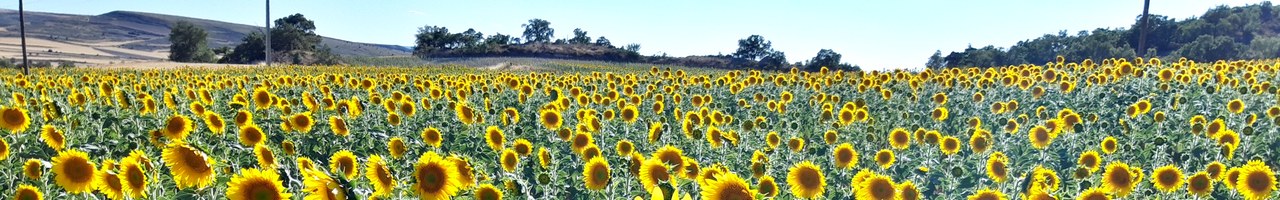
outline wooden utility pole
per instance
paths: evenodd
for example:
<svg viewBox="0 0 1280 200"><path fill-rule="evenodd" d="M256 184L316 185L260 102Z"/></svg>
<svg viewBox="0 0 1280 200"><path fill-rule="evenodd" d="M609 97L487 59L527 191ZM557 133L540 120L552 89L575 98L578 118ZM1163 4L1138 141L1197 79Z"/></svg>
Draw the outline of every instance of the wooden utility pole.
<svg viewBox="0 0 1280 200"><path fill-rule="evenodd" d="M271 41L271 32L270 28L271 24L270 17L270 1L266 0L265 29L264 28L265 42L265 62L268 67L270 67L272 60L271 54L272 50Z"/></svg>
<svg viewBox="0 0 1280 200"><path fill-rule="evenodd" d="M1149 13L1149 8L1150 0L1144 0L1144 4L1143 11L1140 21L1140 35L1138 43L1138 48L1136 52L1139 57L1146 57L1145 53L1147 52L1146 43L1146 38L1149 31L1149 21L1148 17Z"/></svg>
<svg viewBox="0 0 1280 200"><path fill-rule="evenodd" d="M25 39L25 22L23 1L19 0L19 8L20 30L20 36L21 48L23 60L22 67L23 65L23 75L29 75L29 63L28 56Z"/></svg>

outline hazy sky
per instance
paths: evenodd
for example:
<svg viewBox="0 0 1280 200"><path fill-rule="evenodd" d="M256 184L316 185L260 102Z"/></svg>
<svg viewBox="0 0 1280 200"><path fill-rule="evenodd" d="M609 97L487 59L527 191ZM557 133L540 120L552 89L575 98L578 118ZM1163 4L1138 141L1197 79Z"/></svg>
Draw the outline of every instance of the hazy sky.
<svg viewBox="0 0 1280 200"><path fill-rule="evenodd" d="M633 43L641 44L641 53L647 55L666 53L672 56L730 54L736 49L736 40L758 33L772 42L775 49L785 52L791 62L810 59L821 49L831 49L843 55L843 61L871 69L898 68L920 68L935 50L942 50L944 54L965 49L968 45L1007 47L1019 41L1065 30L1070 33L1102 27L1129 27L1141 12L1143 2L1139 0L1054 0L924 1L920 0L758 1L702 1L587 1L583 0L461 1L398 1L279 0L272 2L272 19L300 12L316 22L317 34L352 41L412 46L417 28L427 25L444 26L457 33L472 27L488 36L497 33L519 36L527 19L538 18L550 21L558 39L571 37L573 28L583 28L592 37L605 36L617 46ZM231 0L207 1L175 0L40 0L26 2L26 10L94 15L116 10L138 11L176 15L256 25L264 24L263 1ZM1201 15L1208 9L1218 5L1238 6L1262 2L1255 0L1153 0L1150 12L1180 19ZM0 8L17 9L16 1L2 1Z"/></svg>

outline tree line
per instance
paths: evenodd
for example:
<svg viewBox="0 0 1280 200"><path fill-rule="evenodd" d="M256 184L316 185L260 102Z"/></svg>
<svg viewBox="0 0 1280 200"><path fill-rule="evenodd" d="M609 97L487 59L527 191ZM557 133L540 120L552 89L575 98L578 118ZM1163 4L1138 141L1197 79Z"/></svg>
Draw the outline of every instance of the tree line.
<svg viewBox="0 0 1280 200"><path fill-rule="evenodd" d="M207 44L207 34L204 29L190 22L184 21L178 21L173 24L169 38L171 42L169 60L177 62L189 62L245 64L258 63L266 60L265 49L265 34L258 32L251 32L241 39L241 43L233 47L209 48ZM278 62L296 64L336 64L342 62L337 54L332 53L331 48L321 45L322 37L314 32L316 28L314 21L307 19L303 14L293 14L273 21L274 26L266 34L270 34L273 62Z"/></svg>
<svg viewBox="0 0 1280 200"><path fill-rule="evenodd" d="M1141 54L1146 57L1159 57L1166 60L1176 60L1183 57L1199 61L1209 61L1239 59L1255 59L1274 58L1280 56L1280 20L1276 20L1276 8L1269 0L1258 4L1237 7L1219 6L1208 10L1202 16L1179 20L1160 15L1149 15L1148 20L1148 31L1145 40L1146 49L1137 49L1141 38L1141 16L1136 17L1135 23L1128 28L1100 28L1089 31L1080 31L1070 35L1066 30L1053 34L1046 34L1038 38L1020 41L1007 48L990 45L979 48L969 47L959 52L952 52L944 56L941 51L936 51L926 62L927 68L1004 66L1029 63L1038 64L1054 61L1059 54L1068 60L1078 61L1086 59L1099 60L1110 58L1136 57Z"/></svg>

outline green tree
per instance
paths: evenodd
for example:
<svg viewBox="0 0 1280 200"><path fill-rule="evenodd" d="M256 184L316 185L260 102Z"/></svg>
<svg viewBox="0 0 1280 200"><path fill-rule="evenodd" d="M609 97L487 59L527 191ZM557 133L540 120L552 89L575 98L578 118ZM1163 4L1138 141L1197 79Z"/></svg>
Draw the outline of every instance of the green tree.
<svg viewBox="0 0 1280 200"><path fill-rule="evenodd" d="M806 70L811 71L819 71L822 67L826 67L829 69L835 69L839 68L841 64L840 60L842 56L841 54L837 53L830 49L821 49L817 54L817 55L810 60L806 67Z"/></svg>
<svg viewBox="0 0 1280 200"><path fill-rule="evenodd" d="M414 55L423 56L435 52L448 49L450 44L453 43L453 39L454 35L450 33L448 29L444 27L432 26L425 26L418 29L418 33L415 35L416 43L413 53Z"/></svg>
<svg viewBox="0 0 1280 200"><path fill-rule="evenodd" d="M601 36L597 38L595 42L596 45L605 46L605 47L614 48L609 40L603 36Z"/></svg>
<svg viewBox="0 0 1280 200"><path fill-rule="evenodd" d="M220 59L218 63L229 63L246 64L253 63L265 60L265 47L263 34L256 32L252 32L242 39L241 43L237 45Z"/></svg>
<svg viewBox="0 0 1280 200"><path fill-rule="evenodd" d="M178 21L172 26L169 41L171 42L170 49L169 60L177 62L211 62L215 59L212 51L207 48L207 33L201 28L187 21Z"/></svg>
<svg viewBox="0 0 1280 200"><path fill-rule="evenodd" d="M733 55L733 57L756 61L762 58L770 52L772 51L771 42L766 40L760 35L752 35L747 38L738 41L738 48Z"/></svg>
<svg viewBox="0 0 1280 200"><path fill-rule="evenodd" d="M778 70L782 70L788 68L788 62L785 53L780 51L771 51L762 57L758 64L760 68L765 69Z"/></svg>
<svg viewBox="0 0 1280 200"><path fill-rule="evenodd" d="M525 29L523 33L523 38L524 36L526 42L531 43L550 43L554 35L554 30L550 26L550 22L540 19L533 19L529 20L527 24L522 25Z"/></svg>
<svg viewBox="0 0 1280 200"><path fill-rule="evenodd" d="M274 22L275 26L271 30L272 49L275 51L287 52L296 50L301 51L312 51L317 48L322 38L313 32L316 28L313 21L309 20L301 14L294 14L289 16L275 20Z"/></svg>
<svg viewBox="0 0 1280 200"><path fill-rule="evenodd" d="M488 45L505 45L510 44L514 42L512 37L508 35L500 34L495 34L485 39L484 43Z"/></svg>
<svg viewBox="0 0 1280 200"><path fill-rule="evenodd" d="M946 62L943 58L940 50L936 50L934 54L930 56L928 60L925 64L927 68L938 70L936 69L941 69L945 66Z"/></svg>
<svg viewBox="0 0 1280 200"><path fill-rule="evenodd" d="M589 44L591 41L591 37L587 36L587 32L579 28L573 30L574 37L566 41L570 44Z"/></svg>
<svg viewBox="0 0 1280 200"><path fill-rule="evenodd" d="M1241 45L1237 43L1229 36L1218 36L1202 35L1192 42L1185 45L1178 50L1178 54L1183 57L1194 60L1204 62L1210 62L1218 60L1225 60L1237 57L1238 52L1242 49Z"/></svg>
<svg viewBox="0 0 1280 200"><path fill-rule="evenodd" d="M1275 58L1280 55L1280 37L1261 37L1259 38L1255 38L1248 46L1246 51L1241 55L1243 58L1258 59L1266 59Z"/></svg>

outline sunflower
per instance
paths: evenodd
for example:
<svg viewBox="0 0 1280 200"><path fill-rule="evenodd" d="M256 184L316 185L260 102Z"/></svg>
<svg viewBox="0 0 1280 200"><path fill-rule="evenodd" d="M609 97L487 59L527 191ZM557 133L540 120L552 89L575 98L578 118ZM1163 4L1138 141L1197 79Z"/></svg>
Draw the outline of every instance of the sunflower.
<svg viewBox="0 0 1280 200"><path fill-rule="evenodd" d="M179 141L183 141L193 129L191 120L186 117L186 116L178 114L179 115L174 115L168 118L165 123L165 128L161 129L163 135L171 140Z"/></svg>
<svg viewBox="0 0 1280 200"><path fill-rule="evenodd" d="M98 186L96 180L97 170L95 164L89 160L87 153L73 149L59 152L57 156L52 158L53 166L52 170L55 175L57 185L65 189L68 193L77 194L91 191Z"/></svg>
<svg viewBox="0 0 1280 200"><path fill-rule="evenodd" d="M334 134L343 137L349 136L350 131L346 122L343 118L335 116L330 116L328 120L331 130Z"/></svg>
<svg viewBox="0 0 1280 200"><path fill-rule="evenodd" d="M491 184L481 184L475 191L475 198L473 199L480 200L499 200L503 199L503 193L497 188Z"/></svg>
<svg viewBox="0 0 1280 200"><path fill-rule="evenodd" d="M1230 169L1224 174L1224 175L1221 180L1228 189L1233 189L1235 188L1242 173L1242 168L1238 167L1234 167Z"/></svg>
<svg viewBox="0 0 1280 200"><path fill-rule="evenodd" d="M1207 173L1203 172L1199 172L1186 179L1187 189L1189 194L1202 197L1208 195L1213 189L1213 179L1211 179Z"/></svg>
<svg viewBox="0 0 1280 200"><path fill-rule="evenodd" d="M429 127L424 129L420 134L424 142L429 145L435 147L439 147L441 144L443 139L441 133L437 128L433 127Z"/></svg>
<svg viewBox="0 0 1280 200"><path fill-rule="evenodd" d="M1103 185L1110 193L1120 197L1127 196L1138 185L1135 183L1138 175L1133 172L1128 165L1122 162L1110 162L1106 168L1106 171L1103 178Z"/></svg>
<svg viewBox="0 0 1280 200"><path fill-rule="evenodd" d="M12 199L21 200L43 200L43 193L36 187L30 185L24 184L20 184L14 194Z"/></svg>
<svg viewBox="0 0 1280 200"><path fill-rule="evenodd" d="M787 145L789 149L793 152L799 152L803 151L805 144L805 140L801 139L803 138L795 137L793 136L788 140Z"/></svg>
<svg viewBox="0 0 1280 200"><path fill-rule="evenodd" d="M941 145L939 145L940 150L946 155L951 155L955 154L959 151L960 147L960 143L959 139L953 136L947 136L942 138Z"/></svg>
<svg viewBox="0 0 1280 200"><path fill-rule="evenodd" d="M504 149L501 154L500 163L504 171L511 172L515 172L518 166L519 162L519 157L517 153L509 149Z"/></svg>
<svg viewBox="0 0 1280 200"><path fill-rule="evenodd" d="M1008 200L1007 196L1003 193L997 190L992 190L988 188L985 188L980 190L969 196L968 195L968 200Z"/></svg>
<svg viewBox="0 0 1280 200"><path fill-rule="evenodd" d="M892 166L896 160L894 152L888 149L883 149L876 153L874 158L875 162L883 169L886 169Z"/></svg>
<svg viewBox="0 0 1280 200"><path fill-rule="evenodd" d="M984 152L991 147L990 137L990 133L979 132L975 131L973 135L970 136L969 142L971 149L974 153L979 153Z"/></svg>
<svg viewBox="0 0 1280 200"><path fill-rule="evenodd" d="M65 147L66 143L66 139L63 133L51 125L44 125L41 129L41 137L44 141L46 145L55 150L61 150Z"/></svg>
<svg viewBox="0 0 1280 200"><path fill-rule="evenodd" d="M623 120L624 122L629 123L634 123L639 117L639 113L637 108L633 105L629 105L625 107L620 111L620 116Z"/></svg>
<svg viewBox="0 0 1280 200"><path fill-rule="evenodd" d="M1242 167L1240 174L1235 185L1235 189L1246 199L1269 199L1277 189L1277 184L1276 173L1268 166L1259 160L1254 160Z"/></svg>
<svg viewBox="0 0 1280 200"><path fill-rule="evenodd" d="M772 176L766 175L762 177L757 181L757 193L765 197L774 197L778 194L779 190L775 180Z"/></svg>
<svg viewBox="0 0 1280 200"><path fill-rule="evenodd" d="M332 173L339 174L348 179L353 179L357 177L358 171L356 166L357 159L354 154L350 151L345 150L341 150L336 153L330 157L329 163L329 167Z"/></svg>
<svg viewBox="0 0 1280 200"><path fill-rule="evenodd" d="M398 126L401 124L402 120L400 114L394 113L388 113L386 119L389 125L394 126Z"/></svg>
<svg viewBox="0 0 1280 200"><path fill-rule="evenodd" d="M1153 173L1151 178L1151 182L1156 186L1156 188L1167 193L1173 192L1180 188L1184 182L1183 175L1181 170L1172 165L1167 165L1162 167L1156 168Z"/></svg>
<svg viewBox="0 0 1280 200"><path fill-rule="evenodd" d="M549 152L550 151L547 151L545 147L540 147L538 153L539 165L544 168L546 168L551 164L552 158ZM634 151L633 154L635 154Z"/></svg>
<svg viewBox="0 0 1280 200"><path fill-rule="evenodd" d="M659 122L652 122L649 127L648 132L648 141L651 143L655 143L660 139L661 139L663 132L663 123Z"/></svg>
<svg viewBox="0 0 1280 200"><path fill-rule="evenodd" d="M213 182L216 173L212 168L216 162L200 150L182 143L175 143L166 148L161 155L164 162L170 169L171 176L179 189L188 188L205 188Z"/></svg>
<svg viewBox="0 0 1280 200"><path fill-rule="evenodd" d="M1101 147L1104 153L1109 154L1111 154L1117 151L1119 145L1117 139L1111 136L1107 136L1101 143Z"/></svg>
<svg viewBox="0 0 1280 200"><path fill-rule="evenodd" d="M291 156L295 155L296 151L295 146L293 142L289 140L283 140L280 145L285 154Z"/></svg>
<svg viewBox="0 0 1280 200"><path fill-rule="evenodd" d="M947 120L947 107L938 106L938 107L933 109L933 110L934 111L929 113L929 117L933 118L933 120L940 121Z"/></svg>
<svg viewBox="0 0 1280 200"><path fill-rule="evenodd" d="M546 109L540 110L539 116L542 125L549 130L554 130L558 129L562 126L563 120L560 113L554 110Z"/></svg>
<svg viewBox="0 0 1280 200"><path fill-rule="evenodd" d="M1031 173L1033 182L1033 184L1029 190L1041 190L1056 191L1060 188L1061 184L1061 180L1057 175L1056 171L1051 170L1040 165L1037 165Z"/></svg>
<svg viewBox="0 0 1280 200"><path fill-rule="evenodd" d="M23 172L26 177L33 180L38 180L43 174L43 165L41 160L35 159L28 159L23 166Z"/></svg>
<svg viewBox="0 0 1280 200"><path fill-rule="evenodd" d="M578 132L572 136L571 141L571 150L576 153L582 153L582 150L588 146L594 144L594 139L593 135L589 132Z"/></svg>
<svg viewBox="0 0 1280 200"><path fill-rule="evenodd" d="M1077 197L1078 200L1110 200L1112 196L1108 194L1108 190L1104 188L1094 187L1081 192Z"/></svg>
<svg viewBox="0 0 1280 200"><path fill-rule="evenodd" d="M670 172L671 168L662 160L656 157L651 159L646 159L642 164L640 168L639 178L642 185L645 190L650 191L654 190L660 184L674 181Z"/></svg>
<svg viewBox="0 0 1280 200"><path fill-rule="evenodd" d="M615 146L615 150L616 150L619 156L625 156L630 154L635 151L635 146L631 141L626 139L622 139L617 142Z"/></svg>
<svg viewBox="0 0 1280 200"><path fill-rule="evenodd" d="M777 146L781 144L781 138L777 132L771 131L766 134L766 143L769 149L773 149L778 147Z"/></svg>
<svg viewBox="0 0 1280 200"><path fill-rule="evenodd" d="M312 200L346 200L348 189L346 188L342 188L341 184L322 171L312 170L303 170L302 174L304 190L309 194L303 199ZM304 158L300 157L300 161Z"/></svg>
<svg viewBox="0 0 1280 200"><path fill-rule="evenodd" d="M279 175L273 170L247 169L242 169L239 174L236 174L228 183L226 194L229 199L234 200L285 199L289 199L293 195L287 192L280 181Z"/></svg>
<svg viewBox="0 0 1280 200"><path fill-rule="evenodd" d="M222 116L212 111L208 111L210 112L205 112L204 117L204 121L207 127L209 127L210 131L214 133L215 135L219 135L223 133L226 127L225 121Z"/></svg>
<svg viewBox="0 0 1280 200"><path fill-rule="evenodd" d="M393 158L398 159L402 158L407 151L407 147L402 137L396 136L398 137L392 137L388 142L388 150Z"/></svg>
<svg viewBox="0 0 1280 200"><path fill-rule="evenodd" d="M1207 165L1206 166L1204 172L1207 173L1210 178L1216 181L1221 179L1222 178L1222 174L1226 171L1226 165L1218 161L1214 161Z"/></svg>
<svg viewBox="0 0 1280 200"><path fill-rule="evenodd" d="M889 137L889 142L892 147L896 149L905 149L909 147L910 143L910 133L906 129L900 128L894 128L889 134L888 139Z"/></svg>
<svg viewBox="0 0 1280 200"><path fill-rule="evenodd" d="M680 172L685 171L684 166L684 160L683 151L680 149L670 145L667 145L661 148L660 148L653 153L651 157L657 159L670 167L672 171Z"/></svg>
<svg viewBox="0 0 1280 200"><path fill-rule="evenodd" d="M821 196L826 185L825 179L819 167L808 161L803 161L790 168L787 179L787 185L791 186L791 191L796 197L813 199Z"/></svg>
<svg viewBox="0 0 1280 200"><path fill-rule="evenodd" d="M1238 114L1242 112L1245 108L1245 104L1239 99L1234 99L1230 101L1226 104L1226 106L1227 110L1233 113Z"/></svg>
<svg viewBox="0 0 1280 200"><path fill-rule="evenodd" d="M496 126L487 126L485 133L485 140L488 145L492 150L497 151L503 151L505 147L504 142L505 144L505 138L504 134L502 130Z"/></svg>
<svg viewBox="0 0 1280 200"><path fill-rule="evenodd" d="M835 148L832 153L833 159L837 168L846 169L850 169L858 164L858 153L855 151L850 143L843 143Z"/></svg>
<svg viewBox="0 0 1280 200"><path fill-rule="evenodd" d="M998 151L991 154L987 160L985 165L986 173L993 181L998 182L1002 182L1008 179L1008 158L1001 152Z"/></svg>
<svg viewBox="0 0 1280 200"><path fill-rule="evenodd" d="M258 126L253 124L249 124L249 125L241 127L238 134L241 145L248 147L249 146L255 146L261 144L266 137L266 133Z"/></svg>
<svg viewBox="0 0 1280 200"><path fill-rule="evenodd" d="M0 127L12 133L18 133L23 131L27 129L31 122L31 120L26 109L19 106L13 107L0 107Z"/></svg>
<svg viewBox="0 0 1280 200"><path fill-rule="evenodd" d="M291 129L300 133L308 133L311 131L312 127L315 123L313 118L311 112L304 112L292 115L288 118L289 126Z"/></svg>
<svg viewBox="0 0 1280 200"><path fill-rule="evenodd" d="M258 144L260 145L255 145L254 150L253 150L257 161L261 169L275 169L278 165L276 158L274 154L270 149L265 146L267 145Z"/></svg>
<svg viewBox="0 0 1280 200"><path fill-rule="evenodd" d="M234 124L238 127L242 127L247 125L254 124L253 119L253 113L246 110L239 110L233 119Z"/></svg>
<svg viewBox="0 0 1280 200"><path fill-rule="evenodd" d="M583 182L588 189L598 191L604 189L610 183L610 172L609 165L603 157L595 157L585 163L583 169Z"/></svg>
<svg viewBox="0 0 1280 200"><path fill-rule="evenodd" d="M909 181L904 182L899 184L897 188L898 195L897 195L896 199L903 200L917 200L923 198L920 191L913 182Z"/></svg>
<svg viewBox="0 0 1280 200"><path fill-rule="evenodd" d="M121 164L119 171L117 175L125 191L129 198L145 198L147 195L147 186L149 182L147 178L148 174L144 169L143 165L139 159L124 159Z"/></svg>
<svg viewBox="0 0 1280 200"><path fill-rule="evenodd" d="M252 98L254 104L258 110L265 109L269 108L272 104L273 100L273 95L268 91L264 88L258 88L253 91Z"/></svg>
<svg viewBox="0 0 1280 200"><path fill-rule="evenodd" d="M374 186L374 193L370 196L387 197L392 194L391 193L396 184L395 179L392 175L390 170L386 165L382 157L378 155L371 155L366 162L366 171L365 176L370 180L370 184Z"/></svg>
<svg viewBox="0 0 1280 200"><path fill-rule="evenodd" d="M414 167L414 171L413 175L416 182L412 187L414 192L422 199L447 199L455 195L459 188L459 181L460 175L453 162L445 159L434 152L428 152L420 156Z"/></svg>
<svg viewBox="0 0 1280 200"><path fill-rule="evenodd" d="M895 199L898 193L896 184L888 176L873 174L870 175L858 183L860 185L854 186L857 199L879 200L890 200Z"/></svg>
<svg viewBox="0 0 1280 200"><path fill-rule="evenodd" d="M734 173L722 173L715 176L714 179L705 182L705 186L701 187L701 195L703 199L712 200L730 200L755 199L755 191L752 190L747 182Z"/></svg>
<svg viewBox="0 0 1280 200"><path fill-rule="evenodd" d="M103 194L109 199L118 200L125 199L125 189L122 183L121 179L117 174L106 169L103 169L98 171L96 176L96 180L99 185L97 189L98 192Z"/></svg>
<svg viewBox="0 0 1280 200"><path fill-rule="evenodd" d="M1081 154L1077 160L1077 164L1088 169L1090 173L1091 172L1096 172L1100 167L1101 159L1099 155L1096 151L1090 150Z"/></svg>
<svg viewBox="0 0 1280 200"><path fill-rule="evenodd" d="M457 187L461 190L462 189L467 189L471 187L475 184L475 177L474 170L472 166L468 160L462 157L455 155L451 155L446 159L454 164L454 168L458 171L458 176L457 180L459 184Z"/></svg>
<svg viewBox="0 0 1280 200"><path fill-rule="evenodd" d="M0 137L0 161L7 159L8 156L10 152L9 146L10 146L8 142L2 137Z"/></svg>
<svg viewBox="0 0 1280 200"><path fill-rule="evenodd" d="M1052 131L1043 126L1034 126L1028 133L1028 137L1030 142L1034 148L1042 150L1048 147L1048 146L1056 136Z"/></svg>
<svg viewBox="0 0 1280 200"><path fill-rule="evenodd" d="M851 108L841 108L838 112L838 119L840 124L843 125L848 125L853 123L856 119L856 111Z"/></svg>

